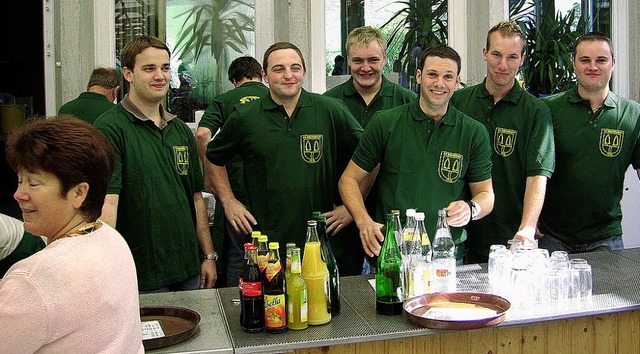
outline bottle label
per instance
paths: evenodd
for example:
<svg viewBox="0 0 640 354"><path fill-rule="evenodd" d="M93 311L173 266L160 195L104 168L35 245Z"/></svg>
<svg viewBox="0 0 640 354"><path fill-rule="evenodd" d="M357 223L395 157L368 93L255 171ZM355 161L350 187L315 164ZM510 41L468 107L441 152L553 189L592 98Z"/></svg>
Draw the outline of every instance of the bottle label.
<svg viewBox="0 0 640 354"><path fill-rule="evenodd" d="M265 255L258 255L258 264L260 272L264 272L265 269L268 263L268 257Z"/></svg>
<svg viewBox="0 0 640 354"><path fill-rule="evenodd" d="M437 278L446 278L448 277L450 272L449 271L448 269L437 269L435 270L436 274L435 274Z"/></svg>
<svg viewBox="0 0 640 354"><path fill-rule="evenodd" d="M308 305L307 290L305 287L302 291L301 289L299 296L300 296L300 304L301 304L300 308L300 312L301 322L307 322L308 320Z"/></svg>
<svg viewBox="0 0 640 354"><path fill-rule="evenodd" d="M265 271L266 278L270 281L274 278L277 273L281 271L281 265L279 260L274 263L267 263Z"/></svg>
<svg viewBox="0 0 640 354"><path fill-rule="evenodd" d="M430 244L430 241L427 233L423 233L421 236L421 242L422 246L425 246Z"/></svg>
<svg viewBox="0 0 640 354"><path fill-rule="evenodd" d="M285 296L284 294L274 295L268 295L264 294L265 318L265 326L271 328L280 328L286 326L286 317Z"/></svg>
<svg viewBox="0 0 640 354"><path fill-rule="evenodd" d="M248 297L262 296L262 283L260 282L244 282L243 285L243 296Z"/></svg>
<svg viewBox="0 0 640 354"><path fill-rule="evenodd" d="M243 288L243 278L241 277L240 276L238 285L240 292L242 292Z"/></svg>

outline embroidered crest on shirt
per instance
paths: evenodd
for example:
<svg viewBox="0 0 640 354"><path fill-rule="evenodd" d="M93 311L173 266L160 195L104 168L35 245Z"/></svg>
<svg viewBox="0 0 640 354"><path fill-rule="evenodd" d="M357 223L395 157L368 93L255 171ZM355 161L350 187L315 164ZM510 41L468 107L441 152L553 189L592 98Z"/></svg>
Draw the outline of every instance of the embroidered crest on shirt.
<svg viewBox="0 0 640 354"><path fill-rule="evenodd" d="M602 128L600 136L600 152L606 157L616 157L620 152L622 147L624 135L624 131L615 129Z"/></svg>
<svg viewBox="0 0 640 354"><path fill-rule="evenodd" d="M240 97L239 103L241 104L245 104L252 101L260 99L260 96L245 96L241 98Z"/></svg>
<svg viewBox="0 0 640 354"><path fill-rule="evenodd" d="M174 158L176 168L177 172L181 175L187 175L189 168L189 154L187 146L173 146Z"/></svg>
<svg viewBox="0 0 640 354"><path fill-rule="evenodd" d="M305 162L310 163L316 163L320 160L322 156L323 146L323 134L310 134L308 135L300 135L300 148L302 157Z"/></svg>
<svg viewBox="0 0 640 354"><path fill-rule="evenodd" d="M444 181L448 183L454 183L460 178L462 170L463 160L463 155L458 153L454 153L445 151L441 151L439 160L438 171L440 178Z"/></svg>
<svg viewBox="0 0 640 354"><path fill-rule="evenodd" d="M514 151L516 142L517 135L517 131L515 130L497 127L496 127L494 135L494 149L497 154L503 157L507 157Z"/></svg>

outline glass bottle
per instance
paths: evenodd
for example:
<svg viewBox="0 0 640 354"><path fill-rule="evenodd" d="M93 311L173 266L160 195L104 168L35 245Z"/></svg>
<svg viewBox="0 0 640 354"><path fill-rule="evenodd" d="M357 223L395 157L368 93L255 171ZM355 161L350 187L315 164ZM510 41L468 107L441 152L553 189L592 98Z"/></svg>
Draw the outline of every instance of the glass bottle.
<svg viewBox="0 0 640 354"><path fill-rule="evenodd" d="M252 333L260 332L264 330L264 301L262 287L261 277L257 261L257 248L252 245L247 248L249 254L243 277L243 294L242 298L244 311L241 318L243 330Z"/></svg>
<svg viewBox="0 0 640 354"><path fill-rule="evenodd" d="M402 289L402 259L399 247L396 242L395 234L398 229L399 225L393 214L387 214L384 242L378 258L378 267L376 275L376 312L385 315L397 315L402 313L403 290Z"/></svg>
<svg viewBox="0 0 640 354"><path fill-rule="evenodd" d="M263 273L267 265L269 252L268 245L268 239L267 235L260 235L258 238L258 249L257 253L258 261L259 268L261 273Z"/></svg>
<svg viewBox="0 0 640 354"><path fill-rule="evenodd" d="M244 304L242 300L243 300L243 275L247 266L247 262L249 257L249 253L247 247L253 245L250 243L245 243L244 246L244 259L241 265L241 268L238 285L240 298L241 312L240 318L241 324L242 326L242 319L244 315Z"/></svg>
<svg viewBox="0 0 640 354"><path fill-rule="evenodd" d="M259 240L258 240L261 233L260 231L252 231L251 236L251 243L257 247L259 246Z"/></svg>
<svg viewBox="0 0 640 354"><path fill-rule="evenodd" d="M291 272L291 260L292 262L291 256L291 252L292 248L296 247L295 243L292 242L286 243L286 260L285 277L288 282Z"/></svg>
<svg viewBox="0 0 640 354"><path fill-rule="evenodd" d="M326 265L322 260L320 243L316 228L318 223L314 220L309 220L307 223L308 228L306 242L304 250L301 275L307 285L308 293L308 324L313 325L319 325L327 323L331 320L331 305L329 291L329 272Z"/></svg>
<svg viewBox="0 0 640 354"><path fill-rule="evenodd" d="M294 330L302 330L308 328L308 303L307 286L301 275L301 269L300 248L294 246L291 250L291 274L287 280L287 285L286 289L287 297L287 310L288 328Z"/></svg>
<svg viewBox="0 0 640 354"><path fill-rule="evenodd" d="M265 326L266 333L280 333L285 332L287 328L286 316L286 283L284 271L281 265L279 253L279 242L269 242L269 251L268 262L264 272L263 283Z"/></svg>
<svg viewBox="0 0 640 354"><path fill-rule="evenodd" d="M407 299L413 296L412 285L411 270L413 261L411 255L411 253L416 251L412 247L413 235L415 228L415 219L416 209L406 209L406 222L405 226L402 230L402 235L400 243L398 245L401 251L403 264L403 279L404 299Z"/></svg>
<svg viewBox="0 0 640 354"><path fill-rule="evenodd" d="M439 210L435 237L433 243L432 272L432 288L434 292L452 292L456 290L456 269L455 246L447 221L447 212L444 210Z"/></svg>
<svg viewBox="0 0 640 354"><path fill-rule="evenodd" d="M339 271L336 259L331 247L328 235L326 231L326 216L319 215L315 219L317 222L317 230L321 245L321 255L329 271L329 279L330 281L329 286L331 305L331 312L332 316L338 315L340 311L340 300L339 296L340 292L340 286Z"/></svg>

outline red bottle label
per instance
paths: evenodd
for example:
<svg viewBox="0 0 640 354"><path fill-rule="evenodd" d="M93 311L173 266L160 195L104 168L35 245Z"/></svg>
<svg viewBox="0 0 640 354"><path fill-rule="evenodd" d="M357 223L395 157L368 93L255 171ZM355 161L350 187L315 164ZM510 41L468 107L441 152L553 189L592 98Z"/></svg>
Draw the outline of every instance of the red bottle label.
<svg viewBox="0 0 640 354"><path fill-rule="evenodd" d="M245 297L261 296L262 294L262 283L260 282L244 282L242 292Z"/></svg>
<svg viewBox="0 0 640 354"><path fill-rule="evenodd" d="M285 297L284 293L279 295L264 295L265 317L265 326L269 328L280 328L286 326L286 316Z"/></svg>

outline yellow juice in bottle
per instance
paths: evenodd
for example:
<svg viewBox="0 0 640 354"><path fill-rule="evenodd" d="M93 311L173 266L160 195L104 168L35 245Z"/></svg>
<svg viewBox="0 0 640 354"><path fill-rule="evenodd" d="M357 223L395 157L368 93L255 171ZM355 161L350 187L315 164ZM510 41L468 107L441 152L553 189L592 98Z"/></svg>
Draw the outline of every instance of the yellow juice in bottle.
<svg viewBox="0 0 640 354"><path fill-rule="evenodd" d="M329 293L329 273L326 264L322 261L320 251L320 242L307 242L305 245L302 266L302 277L307 285L308 299L308 324L313 325L319 325L327 323L331 320Z"/></svg>

